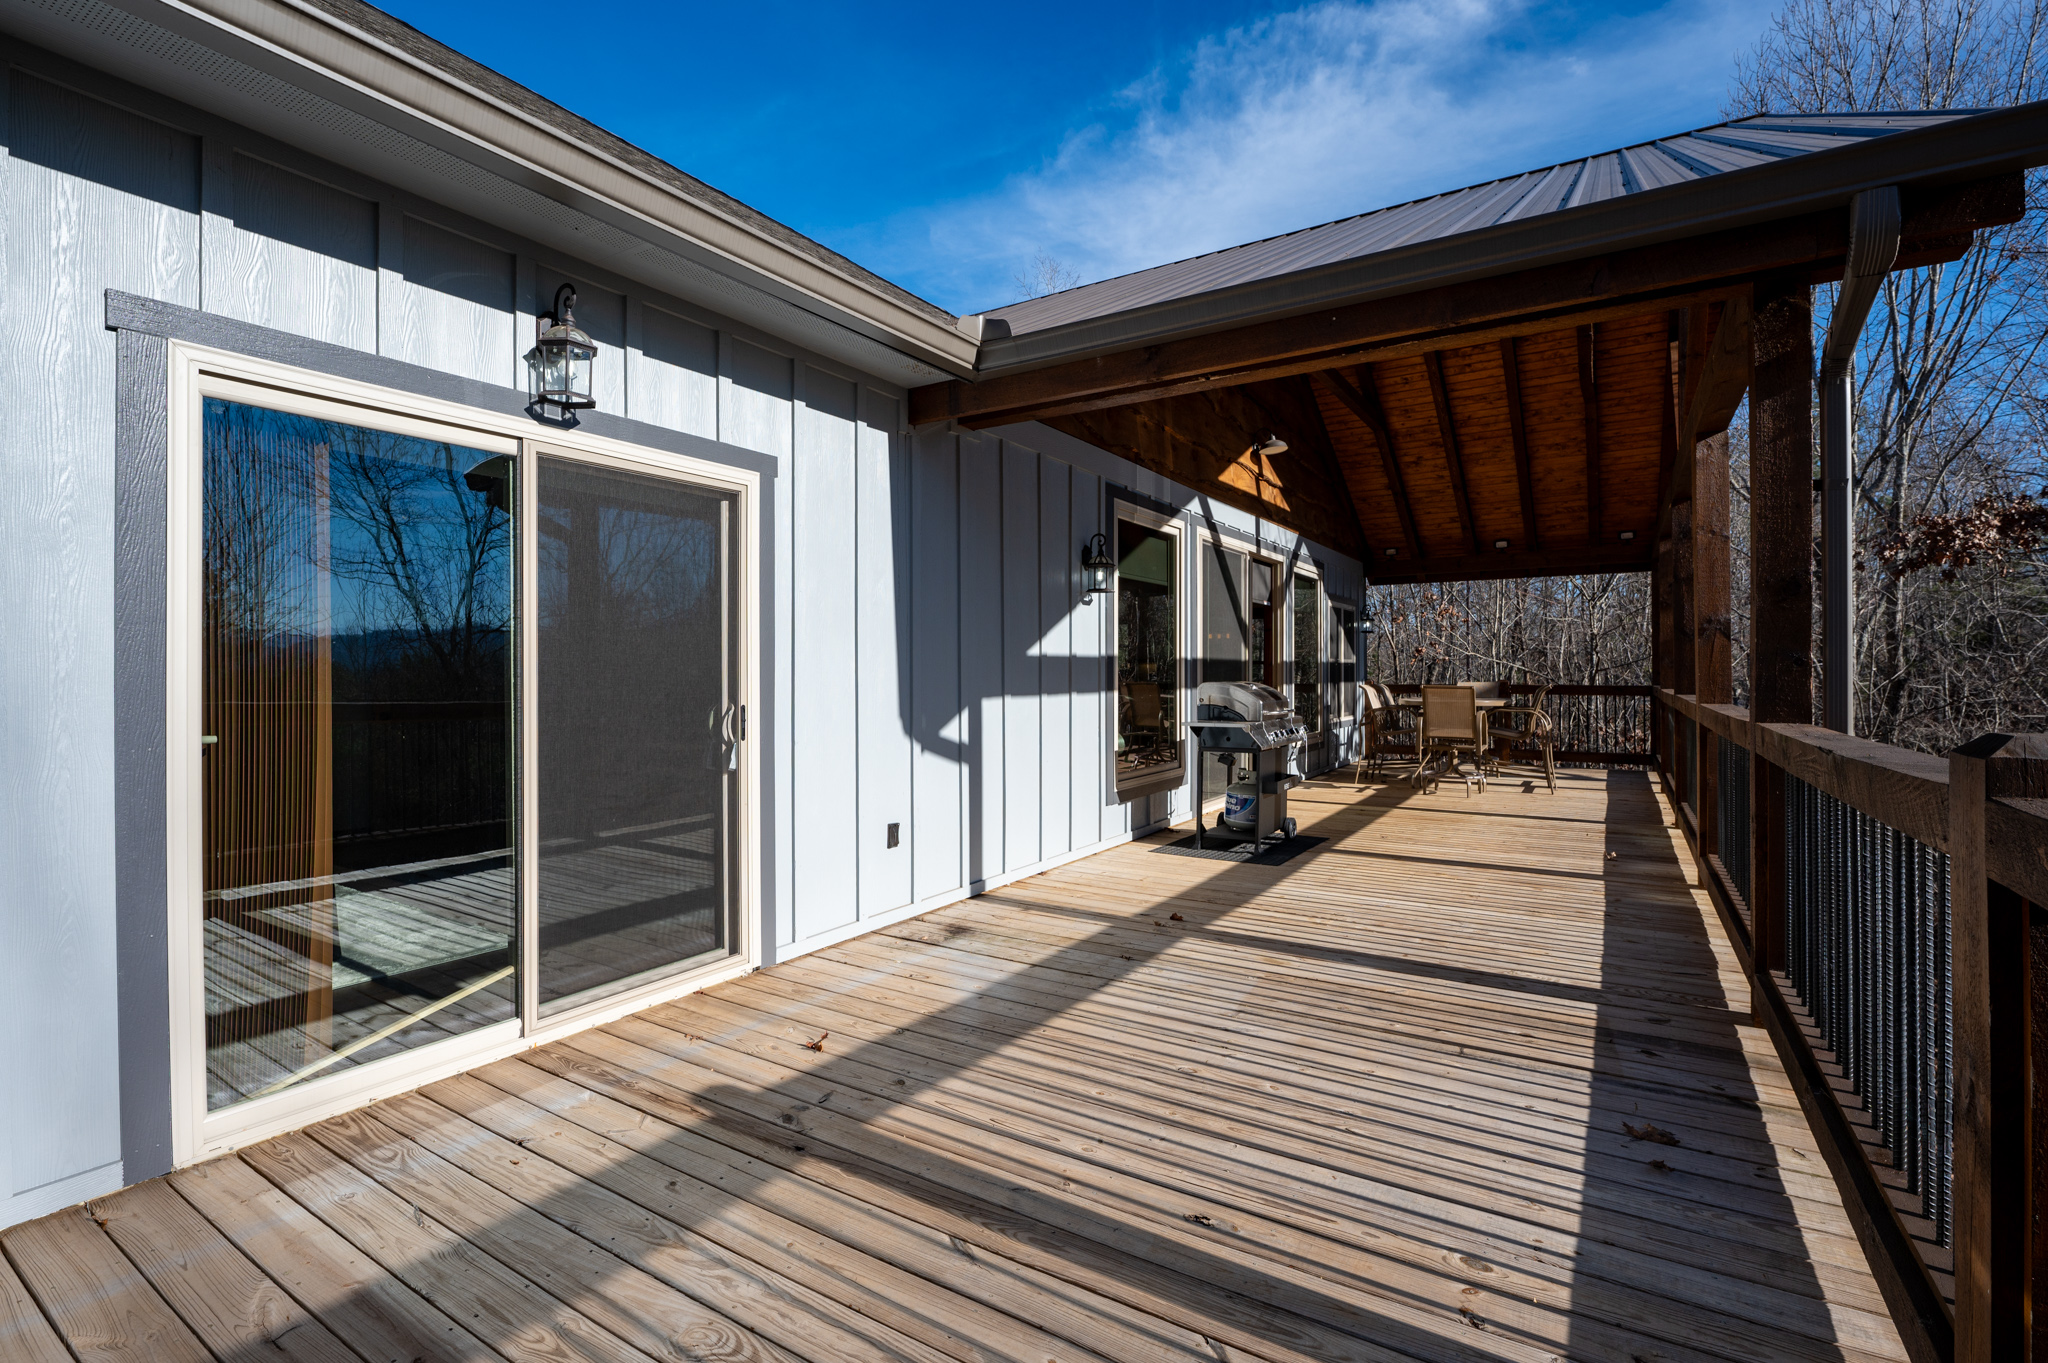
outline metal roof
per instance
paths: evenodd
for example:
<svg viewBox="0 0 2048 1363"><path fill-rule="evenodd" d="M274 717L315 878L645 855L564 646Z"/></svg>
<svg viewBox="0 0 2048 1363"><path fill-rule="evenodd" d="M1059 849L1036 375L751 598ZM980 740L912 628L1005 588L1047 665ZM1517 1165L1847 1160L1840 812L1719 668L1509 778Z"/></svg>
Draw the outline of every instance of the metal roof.
<svg viewBox="0 0 2048 1363"><path fill-rule="evenodd" d="M1753 116L1373 211L998 308L986 315L1006 323L1013 338L1414 245L1854 144L1875 137L1943 124L1986 111L1972 110Z"/></svg>

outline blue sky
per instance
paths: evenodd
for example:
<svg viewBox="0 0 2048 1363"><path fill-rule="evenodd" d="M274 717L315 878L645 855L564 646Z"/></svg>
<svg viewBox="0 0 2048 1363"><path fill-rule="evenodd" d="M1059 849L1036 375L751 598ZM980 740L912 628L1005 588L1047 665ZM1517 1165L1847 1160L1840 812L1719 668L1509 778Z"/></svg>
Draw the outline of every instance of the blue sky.
<svg viewBox="0 0 2048 1363"><path fill-rule="evenodd" d="M946 308L969 313L1013 301L1036 256L1051 256L1084 281L1098 279L1717 120L1736 51L1753 45L1777 5L1769 0L1563 4L1521 0L1334 0L1285 9L1219 0L837 5L798 0L771 6L667 4L622 0L600 7L518 0L382 0L400 18Z"/></svg>

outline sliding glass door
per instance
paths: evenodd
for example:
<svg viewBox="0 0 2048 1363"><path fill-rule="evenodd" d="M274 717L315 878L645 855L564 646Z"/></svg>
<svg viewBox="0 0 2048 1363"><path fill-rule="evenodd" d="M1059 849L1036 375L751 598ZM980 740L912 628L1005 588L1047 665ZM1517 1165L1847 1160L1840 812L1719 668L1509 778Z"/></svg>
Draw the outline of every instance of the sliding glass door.
<svg viewBox="0 0 2048 1363"><path fill-rule="evenodd" d="M539 934L537 996L542 1016L626 988L645 975L730 948L730 828L741 716L736 702L732 591L732 496L669 479L542 456L538 469Z"/></svg>
<svg viewBox="0 0 2048 1363"><path fill-rule="evenodd" d="M223 379L201 390L187 535L199 558L180 617L198 634L173 699L197 720L196 757L172 765L197 806L196 912L178 920L203 1023L204 1072L201 1117L463 1037L487 1047L575 1011L729 956L738 949L738 834L744 734L739 556L743 491L621 452L542 448L514 433L403 417L334 401L287 399Z"/></svg>
<svg viewBox="0 0 2048 1363"><path fill-rule="evenodd" d="M477 448L210 398L203 408L202 638L203 942L208 1110L512 1017L518 898L514 872L513 616L514 459Z"/></svg>

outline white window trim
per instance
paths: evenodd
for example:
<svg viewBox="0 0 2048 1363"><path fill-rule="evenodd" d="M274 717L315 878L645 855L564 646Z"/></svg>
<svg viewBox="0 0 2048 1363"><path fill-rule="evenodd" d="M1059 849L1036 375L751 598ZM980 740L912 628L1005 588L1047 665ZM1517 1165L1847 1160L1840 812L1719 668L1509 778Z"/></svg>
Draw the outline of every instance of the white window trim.
<svg viewBox="0 0 2048 1363"><path fill-rule="evenodd" d="M747 972L758 965L762 953L760 745L750 738L742 744L739 776L735 939L732 954L539 1021L531 1005L533 932L522 932L523 990L520 1017L209 1113L206 1108L203 955L201 540L203 481L203 397L219 396L279 410L434 438L456 438L469 447L521 456L523 505L531 506L537 456L544 453L673 476L735 495L739 695L759 732L761 519L768 509L759 473L571 430L539 434L530 421L177 341L169 344L166 563L166 850L173 1164L182 1167L520 1052ZM522 700L521 913L531 924L537 707ZM518 543L523 599L532 600L532 534L522 527ZM521 697L533 697L534 649L523 647Z"/></svg>
<svg viewBox="0 0 2048 1363"><path fill-rule="evenodd" d="M1184 784L1188 774L1188 739L1187 716L1193 693L1187 683L1190 672L1186 649L1188 612L1187 568L1184 527L1180 520L1113 497L1109 519L1111 551L1114 555L1117 522L1128 521L1167 536L1174 547L1175 609L1174 631L1178 656L1174 684L1175 704L1174 739L1181 752L1178 780ZM1120 572L1113 574L1110 598L1110 665L1112 676L1111 720L1108 752L1111 791L1118 794L1127 786L1147 785L1163 778L1159 772L1147 777L1119 778L1116 768L1117 741L1120 736L1120 700L1114 691L1114 674L1121 648Z"/></svg>

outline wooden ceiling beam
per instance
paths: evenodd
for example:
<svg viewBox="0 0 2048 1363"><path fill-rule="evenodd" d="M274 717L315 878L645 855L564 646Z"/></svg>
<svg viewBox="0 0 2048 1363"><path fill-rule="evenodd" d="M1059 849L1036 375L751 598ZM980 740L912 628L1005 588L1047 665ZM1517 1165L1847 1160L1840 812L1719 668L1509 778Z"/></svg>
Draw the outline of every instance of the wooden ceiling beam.
<svg viewBox="0 0 2048 1363"><path fill-rule="evenodd" d="M1423 358L1450 477L1454 500L1470 552L1476 555L1481 551L1461 457L1458 440L1442 368L1441 352L1432 351L1425 354Z"/></svg>
<svg viewBox="0 0 2048 1363"><path fill-rule="evenodd" d="M1400 520L1411 559L1420 560L1423 556L1422 543L1399 464L1393 435L1380 404L1369 365L1359 366L1360 384L1355 386L1341 374L1328 370L1320 376L1340 401L1371 430L1381 455L1383 470Z"/></svg>
<svg viewBox="0 0 2048 1363"><path fill-rule="evenodd" d="M976 381L954 380L913 389L908 400L913 425L950 420L983 427L1302 373L1643 312L1724 295L1763 273L1793 268L1808 270L1817 282L1838 276L1847 247L1847 211L1844 207L1752 225L1173 339ZM2016 173L1912 194L1902 222L1902 257L1959 255L1973 229L2016 220L2026 207L2023 177Z"/></svg>
<svg viewBox="0 0 2048 1363"><path fill-rule="evenodd" d="M1412 583L1491 580L1598 573L1650 571L1656 562L1654 541L1639 540L1601 545L1562 547L1540 553L1509 551L1428 559L1413 562L1389 560L1368 570L1374 585Z"/></svg>
<svg viewBox="0 0 2048 1363"><path fill-rule="evenodd" d="M1506 402L1514 454L1524 537L1524 548L1530 551L1540 550L1541 544L1533 481L1533 465L1528 442L1520 382L1517 343L1515 337L1502 337L1499 342L1502 359Z"/></svg>
<svg viewBox="0 0 2048 1363"><path fill-rule="evenodd" d="M1585 469L1585 494L1588 540L1598 543L1602 537L1601 420L1598 380L1595 362L1596 333L1593 323L1577 327L1578 377L1582 401Z"/></svg>

